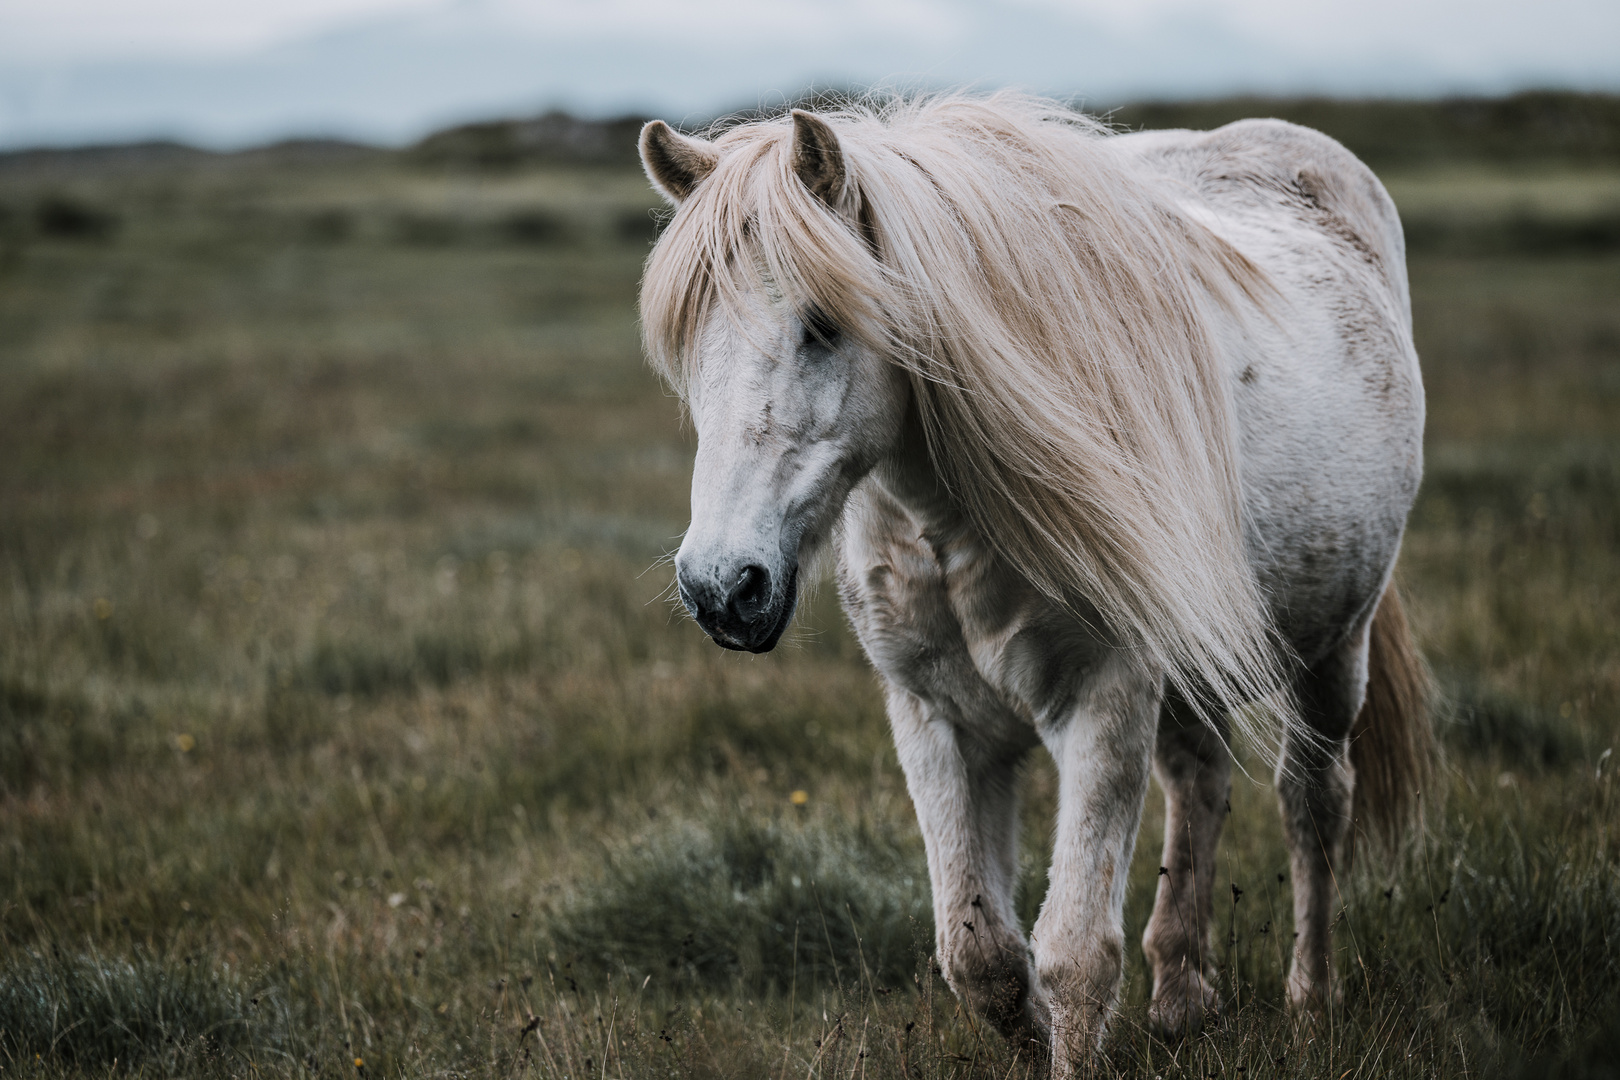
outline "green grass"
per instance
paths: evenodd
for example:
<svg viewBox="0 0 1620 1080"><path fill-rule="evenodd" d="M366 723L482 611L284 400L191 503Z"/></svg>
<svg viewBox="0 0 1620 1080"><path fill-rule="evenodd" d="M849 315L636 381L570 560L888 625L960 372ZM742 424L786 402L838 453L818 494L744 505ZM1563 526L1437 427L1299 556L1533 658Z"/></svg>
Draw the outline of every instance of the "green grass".
<svg viewBox="0 0 1620 1080"><path fill-rule="evenodd" d="M290 152L135 163L32 159L0 165L0 1055L0 1067L45 1076L107 1075L1004 1076L1021 1068L955 1006L927 957L932 938L922 849L872 677L824 587L780 651L758 659L715 650L670 602L667 556L685 523L692 442L638 355L633 290L654 222L643 180L630 169L523 167L481 173L377 153L305 157ZM1164 1045L1145 1034L1147 976L1136 949L1104 1071L1125 1076L1607 1075L1620 1039L1620 866L1612 749L1620 717L1620 256L1501 238L1504 221L1590 221L1609 207L1597 171L1450 166L1390 177L1415 222L1444 219L1456 240L1417 246L1411 267L1417 328L1430 393L1429 470L1401 567L1417 631L1448 695L1440 722L1450 757L1445 789L1427 794L1432 836L1398 866L1363 859L1343 883L1343 1005L1323 1027L1297 1030L1280 1007L1290 910L1284 852L1268 785L1239 780L1220 860L1219 948L1229 1024L1190 1044ZM1039 756L1028 767L1019 911L1032 920L1042 891L1055 778ZM1127 933L1138 938L1151 901L1162 817L1152 797L1133 869Z"/></svg>

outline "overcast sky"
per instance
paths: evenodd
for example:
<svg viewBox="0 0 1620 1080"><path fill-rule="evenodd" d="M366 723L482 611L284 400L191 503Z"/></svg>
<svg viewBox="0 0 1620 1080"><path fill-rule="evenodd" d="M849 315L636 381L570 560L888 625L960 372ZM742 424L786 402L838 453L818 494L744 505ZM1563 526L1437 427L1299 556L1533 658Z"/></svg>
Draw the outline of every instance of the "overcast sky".
<svg viewBox="0 0 1620 1080"><path fill-rule="evenodd" d="M1413 94L1493 92L1540 85L1620 89L1620 0L1364 0L1312 4L1291 0L1113 0L447 0L0 0L0 145L171 135L224 145L305 131L396 141L414 137L435 124L496 112L528 112L555 104L596 113L623 110L692 116L797 93L810 83L1013 84L1100 100L1242 91Z"/></svg>

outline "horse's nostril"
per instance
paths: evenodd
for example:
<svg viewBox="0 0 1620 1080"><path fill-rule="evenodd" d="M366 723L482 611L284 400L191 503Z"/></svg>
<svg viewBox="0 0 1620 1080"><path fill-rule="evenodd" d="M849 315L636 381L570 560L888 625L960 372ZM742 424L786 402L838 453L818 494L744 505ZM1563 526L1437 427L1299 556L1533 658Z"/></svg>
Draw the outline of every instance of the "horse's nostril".
<svg viewBox="0 0 1620 1080"><path fill-rule="evenodd" d="M734 614L744 617L751 616L759 611L769 597L770 583L769 573L763 567L751 564L745 567L734 584L728 605Z"/></svg>

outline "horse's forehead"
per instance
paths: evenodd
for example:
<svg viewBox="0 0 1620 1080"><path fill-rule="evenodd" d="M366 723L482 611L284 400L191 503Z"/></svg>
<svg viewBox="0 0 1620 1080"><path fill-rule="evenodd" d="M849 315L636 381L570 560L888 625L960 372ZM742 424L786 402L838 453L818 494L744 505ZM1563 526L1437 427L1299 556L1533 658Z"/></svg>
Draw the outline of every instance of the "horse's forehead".
<svg viewBox="0 0 1620 1080"><path fill-rule="evenodd" d="M728 270L738 278L739 293L752 293L760 300L773 307L781 305L786 300L786 293L762 250L756 243L744 241L739 250L734 250L727 260Z"/></svg>
<svg viewBox="0 0 1620 1080"><path fill-rule="evenodd" d="M701 399L739 401L773 381L766 374L778 364L795 307L792 298L758 246L745 239L729 252L706 294L701 312L697 314L689 364L689 404L697 410Z"/></svg>
<svg viewBox="0 0 1620 1080"><path fill-rule="evenodd" d="M708 290L707 304L701 314L698 341L699 352L736 345L741 341L751 341L757 350L761 335L769 337L778 331L792 313L792 304L788 293L762 257L756 253L750 256L731 259L726 269L731 278L720 287Z"/></svg>
<svg viewBox="0 0 1620 1080"><path fill-rule="evenodd" d="M785 305L760 299L748 301L746 309L733 311L717 300L706 314L693 359L696 388L707 393L732 396L758 384L764 371L776 364L781 335L781 320Z"/></svg>

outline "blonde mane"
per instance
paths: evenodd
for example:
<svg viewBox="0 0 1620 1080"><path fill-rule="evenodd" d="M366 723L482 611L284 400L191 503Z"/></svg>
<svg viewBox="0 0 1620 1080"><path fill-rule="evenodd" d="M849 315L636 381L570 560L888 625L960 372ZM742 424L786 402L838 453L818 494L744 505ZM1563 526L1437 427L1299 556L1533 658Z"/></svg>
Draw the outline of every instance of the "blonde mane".
<svg viewBox="0 0 1620 1080"><path fill-rule="evenodd" d="M1211 326L1252 305L1267 288L1257 268L1178 209L1164 183L1139 174L1101 125L1053 102L1000 93L987 99L960 95L852 106L823 115L839 138L846 178L835 213L799 180L790 163L793 127L787 116L745 123L717 135L718 165L680 207L649 259L641 292L645 345L653 365L683 394L693 379L702 322L716 314L742 321L747 293L764 288L801 311L813 310L909 372L933 463L965 514L1008 561L1051 598L1068 605L1083 597L1128 644L1147 650L1195 708L1233 708L1236 723L1252 729L1257 722L1245 703L1276 695L1285 682L1284 655L1246 559L1233 415Z"/></svg>

